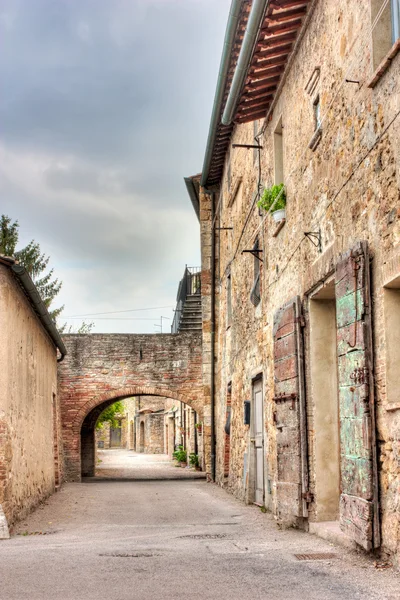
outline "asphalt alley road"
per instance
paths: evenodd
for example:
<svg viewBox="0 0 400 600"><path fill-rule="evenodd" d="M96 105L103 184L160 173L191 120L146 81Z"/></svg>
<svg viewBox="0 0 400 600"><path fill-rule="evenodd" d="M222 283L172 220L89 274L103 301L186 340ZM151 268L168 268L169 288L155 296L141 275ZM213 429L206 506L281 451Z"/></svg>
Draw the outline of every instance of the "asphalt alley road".
<svg viewBox="0 0 400 600"><path fill-rule="evenodd" d="M202 480L158 481L95 481L66 485L16 528L10 541L0 541L0 600L7 600L228 600L293 600L373 599L400 600L400 577L390 569L381 571L375 568L373 559L345 550L336 548L314 536L293 530L280 531L271 516L264 514L255 506L245 506L221 489ZM298 561L294 554L333 552L337 557L325 560Z"/></svg>

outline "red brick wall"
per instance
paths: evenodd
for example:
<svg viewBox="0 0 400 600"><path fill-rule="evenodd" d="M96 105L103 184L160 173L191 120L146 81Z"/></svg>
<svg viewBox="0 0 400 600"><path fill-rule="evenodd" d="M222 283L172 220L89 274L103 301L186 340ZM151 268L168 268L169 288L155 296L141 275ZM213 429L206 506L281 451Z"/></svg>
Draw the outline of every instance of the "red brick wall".
<svg viewBox="0 0 400 600"><path fill-rule="evenodd" d="M185 402L203 416L204 408L202 377L202 355L201 332L189 332L173 335L92 334L84 335L65 335L64 339L68 352L63 362L59 363L59 390L65 460L65 475L67 480L79 480L81 473L81 430L83 422L92 413L94 422L89 427L94 427L95 421L103 408L120 398L142 395L152 395L168 397Z"/></svg>

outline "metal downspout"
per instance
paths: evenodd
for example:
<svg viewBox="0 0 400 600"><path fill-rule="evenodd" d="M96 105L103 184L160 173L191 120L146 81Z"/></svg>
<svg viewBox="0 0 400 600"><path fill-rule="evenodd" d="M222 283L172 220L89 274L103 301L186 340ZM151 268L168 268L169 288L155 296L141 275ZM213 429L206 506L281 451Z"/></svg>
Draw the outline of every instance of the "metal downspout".
<svg viewBox="0 0 400 600"><path fill-rule="evenodd" d="M222 104L231 55L232 45L234 40L242 5L242 0L232 0L225 37L217 83L217 87L214 100L208 137L200 184L204 187L207 182L216 135L217 130L220 120L221 104Z"/></svg>
<svg viewBox="0 0 400 600"><path fill-rule="evenodd" d="M227 101L224 110L222 118L222 124L226 126L230 124L234 117L239 96L243 87L253 53L254 47L257 41L259 31L264 19L265 13L269 4L269 0L254 0L248 20L244 37L234 74Z"/></svg>
<svg viewBox="0 0 400 600"><path fill-rule="evenodd" d="M213 191L211 194L211 215L212 223L211 256L211 380L210 384L211 404L211 469L212 481L215 481L216 475L216 450L215 427L215 345L215 201L215 195Z"/></svg>

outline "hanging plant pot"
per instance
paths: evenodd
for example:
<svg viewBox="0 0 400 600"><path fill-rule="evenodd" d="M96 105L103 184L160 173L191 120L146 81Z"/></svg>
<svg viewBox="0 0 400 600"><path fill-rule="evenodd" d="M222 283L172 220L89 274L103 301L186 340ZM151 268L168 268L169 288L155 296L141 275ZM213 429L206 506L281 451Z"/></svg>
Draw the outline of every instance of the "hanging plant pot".
<svg viewBox="0 0 400 600"><path fill-rule="evenodd" d="M286 218L286 209L284 208L282 209L277 210L273 212L272 213L272 214L274 221L278 223L282 221L282 220Z"/></svg>

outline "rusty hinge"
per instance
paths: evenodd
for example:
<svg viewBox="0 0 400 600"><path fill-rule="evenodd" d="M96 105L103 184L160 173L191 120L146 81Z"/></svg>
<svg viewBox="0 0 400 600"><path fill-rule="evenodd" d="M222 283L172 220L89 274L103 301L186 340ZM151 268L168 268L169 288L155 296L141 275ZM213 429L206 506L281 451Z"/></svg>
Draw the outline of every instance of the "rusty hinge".
<svg viewBox="0 0 400 600"><path fill-rule="evenodd" d="M294 321L295 323L300 325L300 327L305 327L306 325L305 320L303 314L299 315L301 316L295 317Z"/></svg>
<svg viewBox="0 0 400 600"><path fill-rule="evenodd" d="M305 503L312 503L314 500L314 495L309 491L306 492L302 494L302 498L307 502Z"/></svg>

